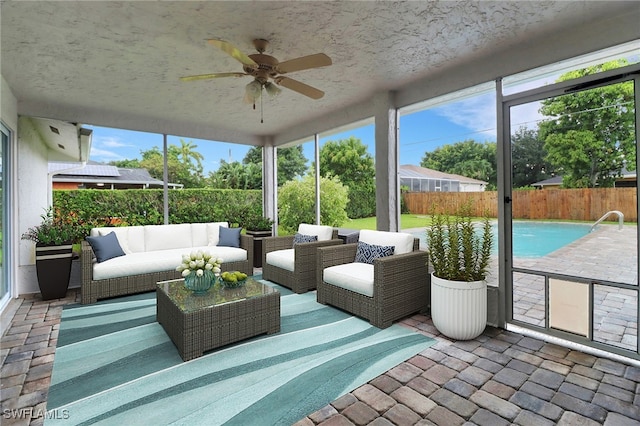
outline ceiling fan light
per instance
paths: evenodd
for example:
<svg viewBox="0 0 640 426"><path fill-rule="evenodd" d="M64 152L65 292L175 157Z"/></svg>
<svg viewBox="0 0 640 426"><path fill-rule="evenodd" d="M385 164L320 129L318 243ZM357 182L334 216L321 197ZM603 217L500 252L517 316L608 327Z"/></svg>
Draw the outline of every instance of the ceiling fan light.
<svg viewBox="0 0 640 426"><path fill-rule="evenodd" d="M274 84L270 82L266 82L264 86L267 93L271 96L277 96L281 91L281 89L279 88Z"/></svg>
<svg viewBox="0 0 640 426"><path fill-rule="evenodd" d="M245 92L245 99L251 100L249 101L252 102L256 102L254 101L260 98L261 90L261 85L258 81L254 80L253 81L246 85Z"/></svg>

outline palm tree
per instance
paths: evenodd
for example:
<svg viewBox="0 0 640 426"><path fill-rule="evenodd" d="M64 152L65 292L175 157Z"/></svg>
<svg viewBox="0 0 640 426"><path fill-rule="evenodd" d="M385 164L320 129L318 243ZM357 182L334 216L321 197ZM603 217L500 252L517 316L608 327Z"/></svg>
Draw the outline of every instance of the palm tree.
<svg viewBox="0 0 640 426"><path fill-rule="evenodd" d="M193 164L192 160L196 161L195 162L197 172L202 173L202 161L204 158L202 154L196 151L197 145L190 141L186 142L182 139L180 139L179 156L180 161L186 166L192 166Z"/></svg>

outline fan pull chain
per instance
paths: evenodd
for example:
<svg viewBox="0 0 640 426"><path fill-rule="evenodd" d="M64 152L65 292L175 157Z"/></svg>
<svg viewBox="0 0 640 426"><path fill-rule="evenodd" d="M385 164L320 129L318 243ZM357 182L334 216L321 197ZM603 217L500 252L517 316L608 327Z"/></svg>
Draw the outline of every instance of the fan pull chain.
<svg viewBox="0 0 640 426"><path fill-rule="evenodd" d="M261 112L260 110L261 116L261 125L263 122L263 93L261 93L260 100ZM261 92L263 91L261 88Z"/></svg>

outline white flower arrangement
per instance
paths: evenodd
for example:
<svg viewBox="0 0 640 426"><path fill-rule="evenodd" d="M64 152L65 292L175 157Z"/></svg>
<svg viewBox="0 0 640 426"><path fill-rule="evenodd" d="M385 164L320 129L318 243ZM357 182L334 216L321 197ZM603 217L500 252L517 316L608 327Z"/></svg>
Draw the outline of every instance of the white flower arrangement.
<svg viewBox="0 0 640 426"><path fill-rule="evenodd" d="M213 255L207 251L198 250L182 256L182 263L175 270L181 272L182 276L186 277L193 273L200 277L204 275L205 271L209 271L216 276L220 276L221 269L222 259Z"/></svg>

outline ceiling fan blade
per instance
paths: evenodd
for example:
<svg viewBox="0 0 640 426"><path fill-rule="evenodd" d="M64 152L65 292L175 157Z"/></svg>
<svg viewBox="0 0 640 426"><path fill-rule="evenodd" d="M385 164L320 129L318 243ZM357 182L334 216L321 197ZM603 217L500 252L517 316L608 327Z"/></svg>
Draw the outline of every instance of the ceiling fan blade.
<svg viewBox="0 0 640 426"><path fill-rule="evenodd" d="M277 77L275 80L276 83L289 89L297 92L301 94L309 97L313 99L319 99L324 96L324 92L315 88L305 84L293 79L285 77Z"/></svg>
<svg viewBox="0 0 640 426"><path fill-rule="evenodd" d="M193 81L200 80L217 78L226 77L241 77L249 74L237 72L229 72L227 73L217 73L197 75L180 77L180 80L185 81Z"/></svg>
<svg viewBox="0 0 640 426"><path fill-rule="evenodd" d="M209 39L208 42L214 46L218 47L220 49L245 65L252 68L257 68L258 64L252 59L230 43L223 40L215 39Z"/></svg>
<svg viewBox="0 0 640 426"><path fill-rule="evenodd" d="M323 53L317 54L301 57L279 63L276 68L277 72L281 74L325 66L332 65L332 59Z"/></svg>

